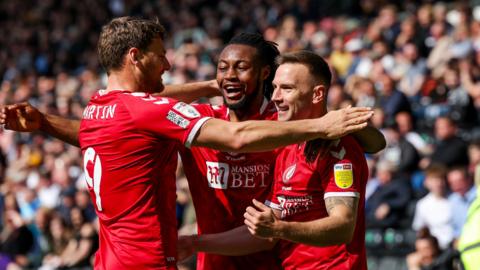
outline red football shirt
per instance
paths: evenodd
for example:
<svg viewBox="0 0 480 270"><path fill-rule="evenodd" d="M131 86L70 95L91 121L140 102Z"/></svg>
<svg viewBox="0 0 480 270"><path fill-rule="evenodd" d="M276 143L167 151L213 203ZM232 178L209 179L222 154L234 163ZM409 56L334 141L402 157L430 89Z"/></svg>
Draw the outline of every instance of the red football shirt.
<svg viewBox="0 0 480 270"><path fill-rule="evenodd" d="M365 229L364 213L365 187L368 177L368 171L365 158L362 149L352 137L348 136L335 142L326 157L309 163L305 159L304 153L305 144L293 145L283 148L277 158L275 173L275 179L274 186L270 200L266 202L270 207L281 210L283 220L303 222L320 219L328 216L325 206L324 198L335 196L346 196L359 197L357 220L353 239L351 243L324 247L319 247L295 243L281 239L275 248L279 255L284 269L294 269L298 270L305 269L331 269L360 270L367 269L364 239Z"/></svg>
<svg viewBox="0 0 480 270"><path fill-rule="evenodd" d="M93 96L85 109L81 123L79 138L84 160L84 166L87 183L99 220L99 249L96 254L94 269L176 269L176 249L177 233L175 211L175 171L177 163L177 151L180 144L189 146L201 126L208 118L202 117L199 112L189 105L166 98L159 98L143 93L133 93L126 91L111 91L106 93L101 90Z"/></svg>
<svg viewBox="0 0 480 270"><path fill-rule="evenodd" d="M181 150L181 157L191 193L196 213L199 234L206 234L224 232L244 224L243 214L253 199L265 200L271 191L276 154L272 151L268 152L239 154L222 152L204 147L194 147ZM197 269L202 270L213 269L231 270L236 269L240 270L249 269L280 269L280 264L272 251L266 251L244 256L225 256L203 253L197 253ZM227 106L194 105L201 114L229 121L228 110ZM268 103L266 99L257 115L252 116L249 120L277 120L276 111L273 103Z"/></svg>

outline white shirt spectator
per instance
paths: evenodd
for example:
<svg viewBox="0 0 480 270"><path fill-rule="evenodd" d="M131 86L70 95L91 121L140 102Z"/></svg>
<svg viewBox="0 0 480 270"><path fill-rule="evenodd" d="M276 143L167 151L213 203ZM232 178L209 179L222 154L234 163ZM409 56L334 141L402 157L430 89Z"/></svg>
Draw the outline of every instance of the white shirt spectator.
<svg viewBox="0 0 480 270"><path fill-rule="evenodd" d="M452 212L449 202L446 198L437 197L430 193L418 201L413 222L413 229L417 231L426 226L430 231L430 233L438 239L440 247L445 250L453 239Z"/></svg>

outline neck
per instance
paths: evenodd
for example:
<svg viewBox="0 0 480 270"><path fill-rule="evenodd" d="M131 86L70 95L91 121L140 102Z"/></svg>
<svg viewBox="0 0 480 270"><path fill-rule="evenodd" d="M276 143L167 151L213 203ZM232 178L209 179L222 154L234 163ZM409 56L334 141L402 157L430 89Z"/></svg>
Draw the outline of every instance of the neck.
<svg viewBox="0 0 480 270"><path fill-rule="evenodd" d="M257 114L258 114L263 104L264 98L262 91L258 91L257 95L251 103L247 105L247 107L242 108L234 110L235 109L230 109L229 112L229 118L231 122L236 122L245 121L250 119Z"/></svg>
<svg viewBox="0 0 480 270"><path fill-rule="evenodd" d="M133 78L133 77L126 73L129 73L122 70L120 71L115 71L111 72L108 76L107 86L105 90L107 91L120 90L135 92L137 92L141 91L140 86Z"/></svg>
<svg viewBox="0 0 480 270"><path fill-rule="evenodd" d="M326 106L314 106L311 111L311 113L309 119L318 118L322 117L323 116L327 113L327 109Z"/></svg>

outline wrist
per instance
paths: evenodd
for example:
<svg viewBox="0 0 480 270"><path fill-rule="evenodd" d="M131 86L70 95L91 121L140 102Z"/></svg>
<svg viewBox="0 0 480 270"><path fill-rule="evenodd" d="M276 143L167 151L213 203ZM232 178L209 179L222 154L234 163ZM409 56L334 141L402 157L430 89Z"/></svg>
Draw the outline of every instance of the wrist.
<svg viewBox="0 0 480 270"><path fill-rule="evenodd" d="M49 116L43 113L39 112L40 121L39 130L44 132L48 133L49 129L49 123L47 117Z"/></svg>
<svg viewBox="0 0 480 270"><path fill-rule="evenodd" d="M191 244L194 252L201 251L202 244L201 237L198 235L191 235Z"/></svg>
<svg viewBox="0 0 480 270"><path fill-rule="evenodd" d="M214 79L206 82L207 84L207 88L209 89L208 93L208 97L213 97L221 95L217 81Z"/></svg>
<svg viewBox="0 0 480 270"><path fill-rule="evenodd" d="M316 135L317 133L316 137L322 139L329 139L328 128L325 124L325 121L323 121L323 117L319 118L316 118L314 121L314 126Z"/></svg>
<svg viewBox="0 0 480 270"><path fill-rule="evenodd" d="M288 222L282 221L283 220L278 220L276 223L276 224L273 231L273 237L276 238L284 239L287 237L288 233Z"/></svg>

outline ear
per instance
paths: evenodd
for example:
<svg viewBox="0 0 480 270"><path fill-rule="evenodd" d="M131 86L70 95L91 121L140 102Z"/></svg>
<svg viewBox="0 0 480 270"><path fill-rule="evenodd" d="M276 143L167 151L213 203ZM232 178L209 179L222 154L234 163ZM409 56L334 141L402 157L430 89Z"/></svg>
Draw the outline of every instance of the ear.
<svg viewBox="0 0 480 270"><path fill-rule="evenodd" d="M317 85L313 88L313 92L312 103L316 104L324 101L325 97L326 89L324 85Z"/></svg>
<svg viewBox="0 0 480 270"><path fill-rule="evenodd" d="M136 66L137 65L139 64L139 60L141 59L141 54L138 48L133 47L129 49L127 53L127 61L131 63L131 64Z"/></svg>
<svg viewBox="0 0 480 270"><path fill-rule="evenodd" d="M270 74L271 73L271 69L270 66L266 65L268 66L264 66L261 71L262 80L266 80Z"/></svg>

